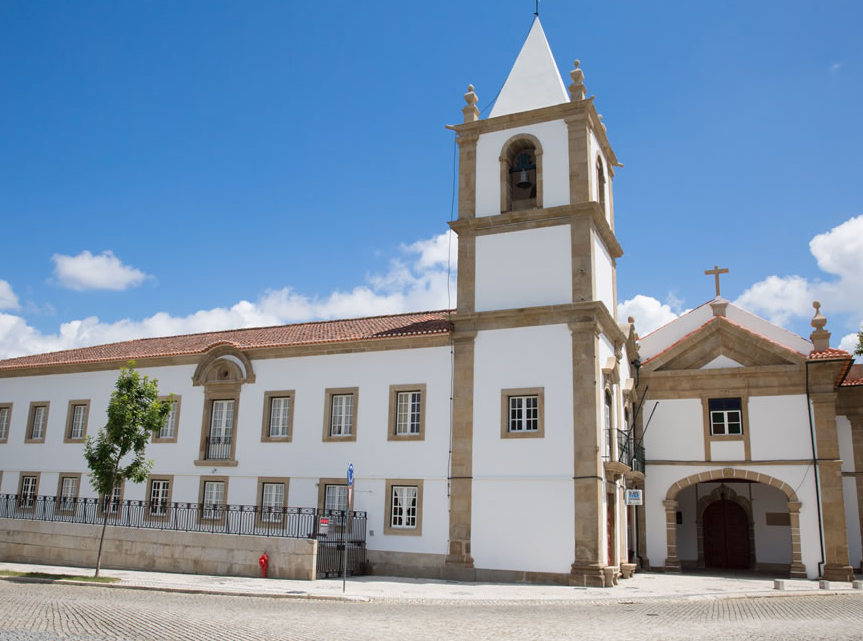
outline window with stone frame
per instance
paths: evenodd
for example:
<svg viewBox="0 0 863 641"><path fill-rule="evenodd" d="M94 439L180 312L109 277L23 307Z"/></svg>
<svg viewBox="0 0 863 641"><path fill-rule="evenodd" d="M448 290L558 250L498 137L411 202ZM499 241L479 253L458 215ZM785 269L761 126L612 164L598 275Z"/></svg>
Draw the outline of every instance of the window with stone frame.
<svg viewBox="0 0 863 641"><path fill-rule="evenodd" d="M501 396L501 438L532 437L544 437L544 388L530 388L504 389Z"/></svg>
<svg viewBox="0 0 863 641"><path fill-rule="evenodd" d="M597 200L604 214L605 213L606 207L606 179L604 165L601 157L597 155L596 164L596 178Z"/></svg>
<svg viewBox="0 0 863 641"><path fill-rule="evenodd" d="M154 441L163 441L176 442L177 436L177 427L179 412L179 399L176 397L165 397L159 399L163 402L170 404L170 411L165 422L154 439Z"/></svg>
<svg viewBox="0 0 863 641"><path fill-rule="evenodd" d="M38 474L22 473L20 482L19 493L19 506L25 509L34 509L37 498L39 478Z"/></svg>
<svg viewBox="0 0 863 641"><path fill-rule="evenodd" d="M264 398L262 434L262 441L290 442L292 438L292 425L294 406L294 390L285 390L283 391L269 391L265 393Z"/></svg>
<svg viewBox="0 0 863 641"><path fill-rule="evenodd" d="M388 430L387 437L389 441L402 441L425 440L425 426L426 384L401 384L390 386L389 391Z"/></svg>
<svg viewBox="0 0 863 641"><path fill-rule="evenodd" d="M155 517L166 517L170 499L170 490L171 482L167 479L157 479L155 478L150 480L149 495L149 515Z"/></svg>
<svg viewBox="0 0 863 641"><path fill-rule="evenodd" d="M49 404L47 403L35 403L31 404L30 413L27 429L27 435L26 440L33 442L44 442L46 433Z"/></svg>
<svg viewBox="0 0 863 641"><path fill-rule="evenodd" d="M86 435L89 410L89 400L84 400L80 401L70 401L69 405L66 428L65 442L78 442L83 441Z"/></svg>
<svg viewBox="0 0 863 641"><path fill-rule="evenodd" d="M357 437L357 412L358 388L327 388L325 392L325 412L323 441L355 441Z"/></svg>
<svg viewBox="0 0 863 641"><path fill-rule="evenodd" d="M71 512L75 510L77 503L78 494L80 479L79 475L61 475L59 483L58 502L58 510L64 512Z"/></svg>
<svg viewBox="0 0 863 641"><path fill-rule="evenodd" d="M261 485L261 495L260 499L261 513L261 521L269 523L281 523L283 520L285 500L285 484L282 482L263 482Z"/></svg>
<svg viewBox="0 0 863 641"><path fill-rule="evenodd" d="M110 515L114 515L119 514L122 506L123 496L123 481L122 478L112 490L109 495L100 495L99 500L99 510L101 514L106 513Z"/></svg>
<svg viewBox="0 0 863 641"><path fill-rule="evenodd" d="M423 484L422 480L416 479L388 479L386 483L386 518L384 530L385 535L421 535L422 521L422 506Z"/></svg>
<svg viewBox="0 0 863 641"><path fill-rule="evenodd" d="M708 399L708 408L710 424L710 432L712 436L731 435L743 435L743 429L742 398L714 398Z"/></svg>
<svg viewBox="0 0 863 641"><path fill-rule="evenodd" d="M211 521L221 520L225 514L225 481L203 481L201 506L202 505L201 519Z"/></svg>
<svg viewBox="0 0 863 641"><path fill-rule="evenodd" d="M12 408L12 403L5 403L0 405L0 443L4 443L8 441L10 423Z"/></svg>

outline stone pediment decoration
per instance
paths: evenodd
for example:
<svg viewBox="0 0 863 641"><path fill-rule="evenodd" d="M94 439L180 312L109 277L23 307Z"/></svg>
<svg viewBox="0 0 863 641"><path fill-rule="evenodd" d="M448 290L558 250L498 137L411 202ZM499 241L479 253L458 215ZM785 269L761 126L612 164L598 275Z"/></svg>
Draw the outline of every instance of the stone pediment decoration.
<svg viewBox="0 0 863 641"><path fill-rule="evenodd" d="M193 376L193 384L197 386L201 385L254 383L255 379L254 371L250 360L246 354L240 350L233 343L223 342L211 346L201 360Z"/></svg>
<svg viewBox="0 0 863 641"><path fill-rule="evenodd" d="M798 365L804 362L804 356L722 317L717 316L693 332L648 361L644 366L647 371L664 371L697 370L709 368L770 366L779 365Z"/></svg>

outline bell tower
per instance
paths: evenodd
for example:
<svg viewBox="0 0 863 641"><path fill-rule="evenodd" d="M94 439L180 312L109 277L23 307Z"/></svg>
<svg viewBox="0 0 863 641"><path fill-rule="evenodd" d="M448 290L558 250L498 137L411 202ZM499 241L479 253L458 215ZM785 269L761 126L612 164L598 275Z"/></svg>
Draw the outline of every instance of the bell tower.
<svg viewBox="0 0 863 641"><path fill-rule="evenodd" d="M454 340L453 452L450 473L450 540L447 567L449 576L473 577L496 562L494 552L484 553L494 536L486 501L507 501L507 492L516 491L529 502L565 512L567 521L561 524L573 542L565 570L560 559L537 561L536 572L569 573L571 584L605 585L608 567L621 562L605 523L612 507L602 455L606 380L617 379L623 334L616 321L616 260L623 254L615 236L612 187L617 160L592 96L588 98L579 61L574 62L569 90L564 86L538 16L487 119L481 119L473 85L464 96L463 123L453 126L459 147L458 219L450 224L458 236L458 290ZM543 435L520 433L516 440L508 413L523 398L508 391L536 390L543 403ZM542 476L545 490L558 497L556 508L533 482ZM511 481L494 480L511 471Z"/></svg>

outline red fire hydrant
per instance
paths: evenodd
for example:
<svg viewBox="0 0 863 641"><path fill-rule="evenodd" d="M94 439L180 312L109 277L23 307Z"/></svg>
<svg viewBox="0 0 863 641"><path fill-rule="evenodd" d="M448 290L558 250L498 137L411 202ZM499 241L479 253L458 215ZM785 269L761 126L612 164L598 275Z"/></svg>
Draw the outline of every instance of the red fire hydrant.
<svg viewBox="0 0 863 641"><path fill-rule="evenodd" d="M265 551L258 559L259 565L261 569L261 578L267 578L268 566L268 556Z"/></svg>

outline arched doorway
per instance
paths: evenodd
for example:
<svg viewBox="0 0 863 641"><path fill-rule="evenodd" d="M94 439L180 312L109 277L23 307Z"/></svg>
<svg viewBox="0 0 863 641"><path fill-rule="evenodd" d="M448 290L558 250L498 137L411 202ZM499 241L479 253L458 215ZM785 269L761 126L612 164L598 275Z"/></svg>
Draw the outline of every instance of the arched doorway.
<svg viewBox="0 0 863 641"><path fill-rule="evenodd" d="M727 499L712 501L706 508L702 517L704 562L706 568L727 569L749 569L752 563L750 552L750 526L748 514L738 503Z"/></svg>

